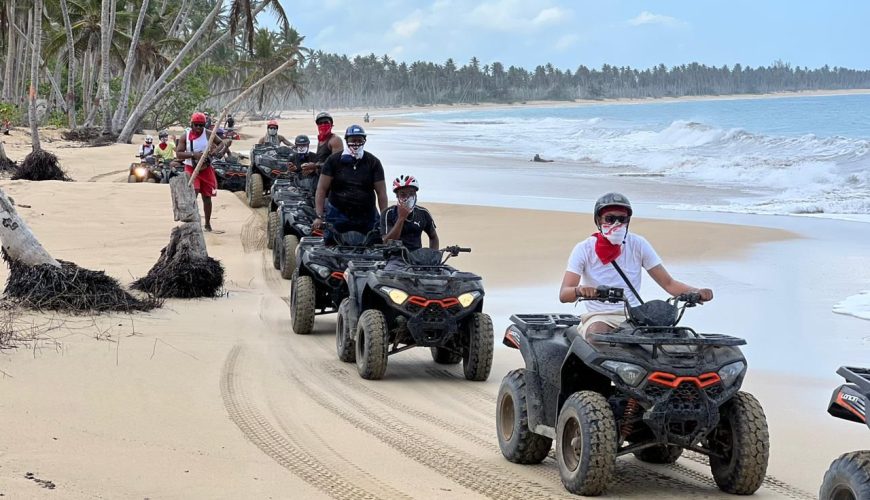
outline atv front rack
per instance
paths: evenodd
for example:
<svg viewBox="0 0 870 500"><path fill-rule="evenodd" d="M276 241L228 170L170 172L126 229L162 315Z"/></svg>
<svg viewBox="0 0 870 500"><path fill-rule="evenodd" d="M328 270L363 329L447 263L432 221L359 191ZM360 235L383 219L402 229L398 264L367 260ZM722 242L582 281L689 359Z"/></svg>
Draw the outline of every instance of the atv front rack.
<svg viewBox="0 0 870 500"><path fill-rule="evenodd" d="M567 328L579 325L581 321L580 317L575 315L560 313L543 313L541 314L515 314L510 317L510 320L524 331L539 332L550 331Z"/></svg>
<svg viewBox="0 0 870 500"><path fill-rule="evenodd" d="M586 339L600 343L649 345L658 346L671 346L681 345L686 346L738 346L747 344L745 339L722 334L699 334L688 328L680 327L678 329L687 330L695 336L690 337L678 338L671 336L646 336L650 333L665 333L663 332L648 332L658 327L639 327L628 333L618 333L614 334L604 333L587 333ZM667 327L667 330L673 330L673 327Z"/></svg>
<svg viewBox="0 0 870 500"><path fill-rule="evenodd" d="M870 369L866 368L849 367L843 366L837 370L837 374L841 375L848 382L857 385L861 393L865 394L870 399Z"/></svg>

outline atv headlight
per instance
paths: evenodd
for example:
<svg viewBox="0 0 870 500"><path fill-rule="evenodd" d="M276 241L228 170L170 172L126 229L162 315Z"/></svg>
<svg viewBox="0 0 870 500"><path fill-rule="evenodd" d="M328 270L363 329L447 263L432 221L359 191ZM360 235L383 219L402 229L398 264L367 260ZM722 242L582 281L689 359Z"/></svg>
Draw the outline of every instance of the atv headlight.
<svg viewBox="0 0 870 500"><path fill-rule="evenodd" d="M315 272L323 279L327 278L330 274L330 270L326 267L318 264L310 264L309 267Z"/></svg>
<svg viewBox="0 0 870 500"><path fill-rule="evenodd" d="M719 376L723 385L727 387L733 384L744 371L747 365L742 361L736 361L738 362L731 363L725 366L718 371Z"/></svg>
<svg viewBox="0 0 870 500"><path fill-rule="evenodd" d="M462 307L466 308L470 306L481 294L477 291L472 291L459 295L457 298Z"/></svg>
<svg viewBox="0 0 870 500"><path fill-rule="evenodd" d="M141 178L146 176L148 171L145 167L136 167L134 171L135 175Z"/></svg>
<svg viewBox="0 0 870 500"><path fill-rule="evenodd" d="M389 296L388 297L397 305L402 305L408 298L408 294L405 292L399 289L384 286L380 289Z"/></svg>
<svg viewBox="0 0 870 500"><path fill-rule="evenodd" d="M619 375L623 382L631 386L637 386L644 378L646 374L646 370L639 366L634 364L611 360L609 360L602 363L601 366Z"/></svg>

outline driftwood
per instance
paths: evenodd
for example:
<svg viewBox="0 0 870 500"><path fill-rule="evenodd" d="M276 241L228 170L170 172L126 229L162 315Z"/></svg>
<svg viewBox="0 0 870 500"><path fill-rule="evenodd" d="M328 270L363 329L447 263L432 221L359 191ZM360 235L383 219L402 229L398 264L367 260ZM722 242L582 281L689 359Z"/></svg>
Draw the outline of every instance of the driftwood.
<svg viewBox="0 0 870 500"><path fill-rule="evenodd" d="M82 268L73 263L56 260L46 251L20 216L4 192L0 189L0 240L2 244L2 255L10 270L4 294L5 298L20 306L38 310L54 310L73 313L87 313L111 311L122 311L127 312L151 309L160 305L159 301L149 298L142 300L131 295L122 288L117 281L101 271L94 271Z"/></svg>
<svg viewBox="0 0 870 500"><path fill-rule="evenodd" d="M134 282L133 287L162 298L172 297L177 298L212 297L219 295L223 286L224 270L220 263L208 255L194 190L188 186L188 175L178 175L170 181L174 218L183 224L172 229L169 244L161 250L161 255L146 276Z"/></svg>
<svg viewBox="0 0 870 500"><path fill-rule="evenodd" d="M6 154L5 149L2 142L0 142L0 173L8 172L13 174L17 168L17 164L9 158Z"/></svg>
<svg viewBox="0 0 870 500"><path fill-rule="evenodd" d="M28 154L12 176L13 180L21 179L35 181L55 180L60 181L73 181L60 166L58 158L53 154L44 150L40 149Z"/></svg>

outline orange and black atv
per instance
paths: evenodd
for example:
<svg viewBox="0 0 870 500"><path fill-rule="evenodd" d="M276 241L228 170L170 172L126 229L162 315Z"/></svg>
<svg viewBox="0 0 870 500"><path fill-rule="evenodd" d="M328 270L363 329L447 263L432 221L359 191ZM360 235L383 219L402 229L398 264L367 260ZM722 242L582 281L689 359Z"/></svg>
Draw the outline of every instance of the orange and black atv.
<svg viewBox="0 0 870 500"><path fill-rule="evenodd" d="M820 500L870 500L870 449L843 454L832 463L825 475L819 495ZM828 413L842 419L870 426L870 421L867 420L867 407L870 400L870 369L843 366L836 371L848 382L835 389L829 404Z"/></svg>

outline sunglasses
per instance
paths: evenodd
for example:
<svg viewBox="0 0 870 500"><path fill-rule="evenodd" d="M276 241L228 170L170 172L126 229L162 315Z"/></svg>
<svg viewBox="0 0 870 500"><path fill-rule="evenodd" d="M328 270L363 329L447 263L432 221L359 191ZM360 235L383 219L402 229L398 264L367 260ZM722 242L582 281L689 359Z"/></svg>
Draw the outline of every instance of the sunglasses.
<svg viewBox="0 0 870 500"><path fill-rule="evenodd" d="M278 128L279 127L271 126L270 127L266 127L270 130L277 130Z"/></svg>
<svg viewBox="0 0 870 500"><path fill-rule="evenodd" d="M192 123L191 126L194 127L203 127L206 125L203 123Z"/></svg>
<svg viewBox="0 0 870 500"><path fill-rule="evenodd" d="M603 217L603 221L608 224L612 224L617 223L624 224L631 220L629 216L607 215Z"/></svg>

